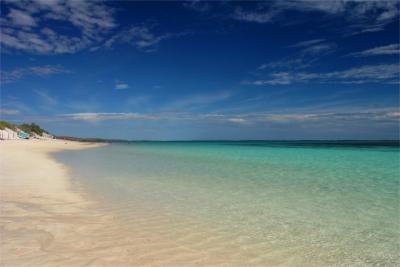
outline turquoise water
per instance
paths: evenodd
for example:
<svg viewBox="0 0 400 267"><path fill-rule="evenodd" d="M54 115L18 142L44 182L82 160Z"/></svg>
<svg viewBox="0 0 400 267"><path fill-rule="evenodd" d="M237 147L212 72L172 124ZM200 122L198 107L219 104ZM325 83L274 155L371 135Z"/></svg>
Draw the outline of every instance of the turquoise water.
<svg viewBox="0 0 400 267"><path fill-rule="evenodd" d="M118 218L135 228L135 212L143 209L160 219L183 218L178 229L164 229L178 234L183 229L198 231L203 225L201 240L210 235L222 236L218 240L197 248L205 258L211 246L216 246L228 261L246 254L246 259L241 262L251 266L398 266L400 258L399 242L400 210L399 194L400 152L398 144L391 142L133 142L129 143L114 143L105 147L80 151L69 151L56 154L57 159L72 167L73 172L88 191L102 203L107 203L110 210L115 210ZM201 223L196 227L186 223L186 219ZM166 228L175 226L167 224Z"/></svg>

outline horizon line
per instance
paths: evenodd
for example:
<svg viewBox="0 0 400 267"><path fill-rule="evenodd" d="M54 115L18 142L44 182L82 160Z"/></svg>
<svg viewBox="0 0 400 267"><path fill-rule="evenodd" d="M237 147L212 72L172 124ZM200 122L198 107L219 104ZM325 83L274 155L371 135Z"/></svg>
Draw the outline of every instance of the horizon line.
<svg viewBox="0 0 400 267"><path fill-rule="evenodd" d="M322 141L329 142L336 141L347 142L351 141L362 142L367 142L372 141L376 142L380 141L389 142L400 142L400 138L398 139L339 139L280 139L179 139L164 140L158 139L118 139L110 138L88 137L64 136L53 135L57 139L63 139L67 140L71 139L82 140L82 141L86 140L90 140L116 142L244 142L248 141L257 142L296 142L294 141L311 142Z"/></svg>

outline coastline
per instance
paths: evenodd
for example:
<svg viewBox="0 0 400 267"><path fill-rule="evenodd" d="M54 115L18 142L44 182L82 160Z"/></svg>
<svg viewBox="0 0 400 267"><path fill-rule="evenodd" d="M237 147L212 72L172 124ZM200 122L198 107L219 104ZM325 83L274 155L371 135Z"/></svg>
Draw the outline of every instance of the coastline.
<svg viewBox="0 0 400 267"><path fill-rule="evenodd" d="M374 260L387 266L396 266L397 256L392 253L395 243L388 235L395 236L393 217L398 215L395 211L397 204L380 197L380 192L391 190L390 184L376 185L353 183L360 177L374 182L376 175L370 175L375 168L382 177L393 177L395 162L391 154L379 149L363 150L342 150L337 154L330 150L303 150L301 163L295 153L288 154L293 148L263 149L254 154L253 146L242 147L223 146L227 150L217 158L204 156L201 165L197 157L191 158L193 150L171 145L167 154L154 153L155 146L135 147L111 145L105 149L82 149L102 146L106 144L53 140L41 141L1 141L0 192L0 266L221 266L321 266L352 265L361 259L365 266L372 266L368 255L375 255ZM343 198L343 191L320 189L331 173L340 178L342 174L355 179L335 180L348 187L368 186L358 194L347 194ZM327 164L339 155L346 164L334 171L309 168L316 155L328 158L321 162ZM260 172L253 173L254 167L261 166L260 157L270 159L266 169L284 174L277 182L273 173L263 179L251 179L260 176ZM372 229L377 238L368 243L358 242L364 238L365 229ZM232 157L239 149L246 160L246 169ZM296 176L307 184L292 183L293 165L289 162L296 162ZM365 215L371 203L379 207L392 207L394 211L377 209ZM364 175L347 171L351 165L363 169ZM222 161L230 172L219 172L221 166L213 163ZM338 229L349 236L335 241ZM386 165L376 165L374 158L385 158ZM360 224L348 211L365 220L366 224ZM221 151L221 146L208 147L211 152ZM315 180L315 174L322 172L322 180ZM345 219L332 221L339 214ZM328 205L334 212L324 213ZM384 228L370 228L378 223ZM382 249L376 252L376 241ZM318 190L310 193L309 186ZM209 167L209 173L204 172L205 166ZM316 218L320 213L327 216ZM396 182L386 178L386 182Z"/></svg>
<svg viewBox="0 0 400 267"><path fill-rule="evenodd" d="M236 253L234 258L226 259L227 255L241 251L237 246L231 247L232 239L227 239L224 234L211 226L183 216L175 216L144 206L134 211L129 220L120 220L119 215L125 211L111 210L100 203L87 192L80 182L73 178L69 168L56 160L51 154L67 150L79 150L106 145L101 143L89 143L60 140L13 140L0 143L1 158L0 169L0 266L27 266L32 267L41 266L118 266L122 267L131 266L243 266L255 255ZM223 249L225 245L233 251Z"/></svg>
<svg viewBox="0 0 400 267"><path fill-rule="evenodd" d="M239 263L247 258L231 259L227 265L225 255L217 253L222 247L216 240L225 243L225 239L217 234L212 238L210 227L182 216L176 217L145 207L137 209L130 221L120 221L119 212L108 208L91 196L79 182L75 182L69 168L56 160L51 154L68 150L78 150L106 145L102 143L89 143L60 140L13 140L0 143L1 158L0 169L0 266L27 266L32 267L41 266L117 266L124 267L128 266L244 266ZM187 224L190 228L181 228L176 225ZM207 248L208 253L202 250Z"/></svg>
<svg viewBox="0 0 400 267"><path fill-rule="evenodd" d="M47 266L69 266L114 266L118 267L135 266L224 266L224 258L213 254L211 258L204 258L203 254L192 248L210 235L200 236L188 244L185 236L191 238L193 229L168 233L173 229L180 229L175 226L186 218L173 219L152 209L144 208L137 211L133 221L124 222L119 219L119 213L106 207L91 196L73 176L68 167L53 158L52 153L98 147L107 144L59 140L9 140L0 143L1 158L0 167L0 266L28 267Z"/></svg>
<svg viewBox="0 0 400 267"><path fill-rule="evenodd" d="M71 178L66 167L54 160L50 153L66 150L77 150L102 146L103 144L76 142L60 140L9 140L0 143L1 156L0 181L0 209L0 234L1 238L0 251L0 266L53 266L57 260L57 266L68 266L87 263L89 259L82 255L78 255L72 259L67 259L66 255L79 253L79 245L72 242L79 242L80 231L84 230L95 223L97 227L105 222L107 216L102 216L91 209L92 203L74 188ZM57 247L62 245L63 253L54 253L62 249ZM67 240L71 240L70 245Z"/></svg>

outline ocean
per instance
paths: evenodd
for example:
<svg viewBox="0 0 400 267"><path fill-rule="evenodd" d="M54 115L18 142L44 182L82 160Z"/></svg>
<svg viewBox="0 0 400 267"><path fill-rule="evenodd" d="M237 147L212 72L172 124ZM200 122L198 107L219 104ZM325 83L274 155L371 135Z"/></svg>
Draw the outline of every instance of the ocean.
<svg viewBox="0 0 400 267"><path fill-rule="evenodd" d="M194 142L116 142L104 147L77 151L66 151L55 154L56 159L68 166L74 178L97 203L107 212L114 214L129 239L141 238L147 250L137 254L140 258L149 257L163 259L163 266L206 266L210 265L239 266L398 266L400 262L400 151L398 142L384 141L234 141Z"/></svg>

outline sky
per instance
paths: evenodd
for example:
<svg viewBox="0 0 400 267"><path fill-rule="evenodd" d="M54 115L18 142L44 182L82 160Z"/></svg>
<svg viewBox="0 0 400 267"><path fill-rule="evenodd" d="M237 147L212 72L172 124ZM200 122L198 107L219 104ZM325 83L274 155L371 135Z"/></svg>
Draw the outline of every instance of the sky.
<svg viewBox="0 0 400 267"><path fill-rule="evenodd" d="M224 139L241 140L258 139L399 139L400 112L399 107L399 27L400 1L272 1L256 2L220 1L216 2L192 1L146 1L68 1L36 0L5 1L1 0L1 96L0 119L17 123L36 122L55 135L137 140L217 140Z"/></svg>

